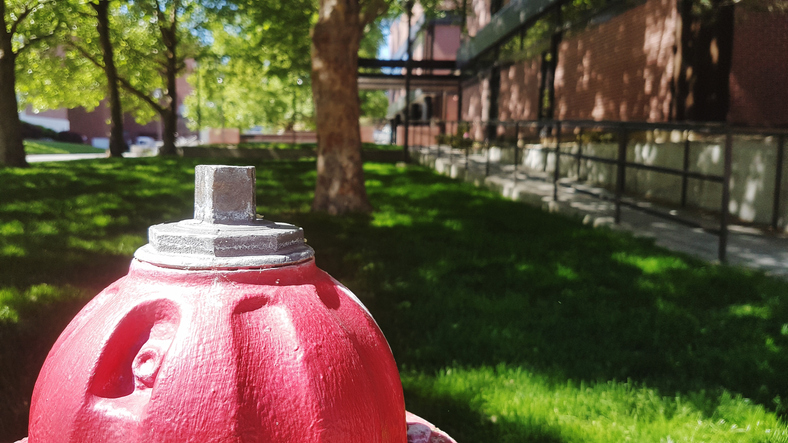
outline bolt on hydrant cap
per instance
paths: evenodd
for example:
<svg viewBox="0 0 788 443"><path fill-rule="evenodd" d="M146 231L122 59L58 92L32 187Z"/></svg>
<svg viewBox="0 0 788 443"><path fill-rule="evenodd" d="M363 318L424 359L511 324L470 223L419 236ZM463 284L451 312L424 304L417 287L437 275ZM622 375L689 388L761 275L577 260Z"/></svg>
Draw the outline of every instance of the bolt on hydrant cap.
<svg viewBox="0 0 788 443"><path fill-rule="evenodd" d="M195 204L194 219L171 223L155 225L149 228L149 243L135 252L135 259L166 267L189 269L217 269L264 268L292 264L308 260L314 256L314 251L304 243L303 229L293 225L263 220L256 215L255 168L251 166L198 165L195 169Z"/></svg>
<svg viewBox="0 0 788 443"><path fill-rule="evenodd" d="M197 165L195 169L195 194L194 219L210 223L237 224L247 224L256 221L255 168L251 166L239 167L204 165Z"/></svg>

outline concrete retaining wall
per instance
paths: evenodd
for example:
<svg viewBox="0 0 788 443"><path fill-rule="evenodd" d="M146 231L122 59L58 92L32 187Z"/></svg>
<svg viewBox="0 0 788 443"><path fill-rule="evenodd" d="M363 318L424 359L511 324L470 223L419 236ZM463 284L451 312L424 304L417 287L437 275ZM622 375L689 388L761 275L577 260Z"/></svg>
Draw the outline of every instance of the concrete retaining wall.
<svg viewBox="0 0 788 443"><path fill-rule="evenodd" d="M776 137L734 137L733 145L729 213L742 221L771 225L775 187L778 141ZM627 148L627 162L681 170L683 166L684 144L681 132L656 132L643 139L630 142ZM626 168L625 193L636 198L677 207L681 202L682 177L677 175L631 168ZM616 178L616 165L590 160L582 160L578 171L577 159L569 155L561 155L559 175L590 185L614 191ZM722 176L724 164L724 137L714 138L690 139L689 158L689 172ZM687 185L687 206L719 214L722 201L722 184L689 177ZM525 171L547 171L551 178L555 163L555 155L537 144L530 144L520 151L519 166ZM454 177L465 177L467 181L479 182L479 177L470 177L475 171L464 171L464 157L455 154L454 162L449 161L448 155L438 159L422 156L420 161L447 175ZM778 216L778 227L788 233L788 157L782 164L781 201ZM618 147L616 142L605 143L583 143L582 150L583 155L616 160ZM514 148L492 146L489 153L490 163L496 165L511 165L514 161ZM561 143L562 154L577 154L578 142ZM477 151L477 159L487 157L485 151ZM554 148L554 142L546 142L545 147Z"/></svg>

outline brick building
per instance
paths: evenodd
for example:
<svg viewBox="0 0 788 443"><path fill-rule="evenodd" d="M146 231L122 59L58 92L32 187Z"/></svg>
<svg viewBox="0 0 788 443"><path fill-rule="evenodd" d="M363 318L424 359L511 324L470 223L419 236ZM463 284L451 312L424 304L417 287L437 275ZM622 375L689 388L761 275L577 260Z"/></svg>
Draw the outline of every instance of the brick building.
<svg viewBox="0 0 788 443"><path fill-rule="evenodd" d="M100 147L107 147L110 134L110 110L107 100L102 100L98 106L89 112L83 107L68 109L63 108L52 110L46 110L35 113L29 108L20 113L20 119L29 123L46 127L59 132L64 131L71 131L82 135L87 143ZM149 137L155 140L162 140L162 127L159 117L144 125L136 122L132 115L124 113L124 137L129 144L134 143L138 137ZM196 134L187 127L186 121L182 116L183 100L194 90L186 80L186 74L176 79L176 85L178 93L178 135L183 136L188 136ZM187 64L187 74L193 67L193 61L189 60Z"/></svg>
<svg viewBox="0 0 788 443"><path fill-rule="evenodd" d="M461 16L448 8L441 17L428 17L420 4L416 3L413 8L410 33L412 44L412 61L455 61L461 40ZM458 81L448 86L446 81L439 82L431 87L417 85L411 89L411 103L410 120L426 120L434 118L442 120L456 120L458 109ZM403 15L393 20L389 29L389 59L394 60L407 60L408 17ZM389 89L389 104L388 117L399 122L404 121L405 89ZM452 70L415 68L412 72L414 78L423 78L430 75L440 76L450 74Z"/></svg>
<svg viewBox="0 0 788 443"><path fill-rule="evenodd" d="M742 6L727 6L715 9L713 20L702 21L690 3L677 0L613 1L601 2L586 10L554 0L472 0L466 23L468 37L458 52L457 60L466 78L462 88L462 119L467 120L535 120L540 118L659 122L682 121L724 121L736 125L758 127L788 127L788 14L757 12Z"/></svg>

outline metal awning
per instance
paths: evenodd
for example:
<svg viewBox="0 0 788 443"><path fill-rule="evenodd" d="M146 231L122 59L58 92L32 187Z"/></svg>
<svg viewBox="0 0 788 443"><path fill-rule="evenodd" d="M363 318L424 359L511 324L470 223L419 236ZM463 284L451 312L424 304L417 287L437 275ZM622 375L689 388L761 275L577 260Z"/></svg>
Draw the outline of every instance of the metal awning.
<svg viewBox="0 0 788 443"><path fill-rule="evenodd" d="M431 92L456 91L461 77L457 70L455 60L414 60L410 62L411 71L410 82L410 88ZM404 89L406 85L405 69L408 65L407 60L387 60L363 58L359 58L358 86L360 90L377 90ZM381 72L385 68L397 73L385 73Z"/></svg>
<svg viewBox="0 0 788 443"><path fill-rule="evenodd" d="M460 78L458 75L412 75L410 81L410 89L419 89L426 92L441 92L445 91L452 92L456 92ZM359 74L358 79L358 85L360 90L380 90L401 89L405 88L406 75L368 74Z"/></svg>
<svg viewBox="0 0 788 443"><path fill-rule="evenodd" d="M564 0L512 0L492 16L491 22L477 32L476 36L462 44L457 54L457 62L458 66L464 66L484 52L498 43L527 23L531 23L542 16L551 9L560 6Z"/></svg>

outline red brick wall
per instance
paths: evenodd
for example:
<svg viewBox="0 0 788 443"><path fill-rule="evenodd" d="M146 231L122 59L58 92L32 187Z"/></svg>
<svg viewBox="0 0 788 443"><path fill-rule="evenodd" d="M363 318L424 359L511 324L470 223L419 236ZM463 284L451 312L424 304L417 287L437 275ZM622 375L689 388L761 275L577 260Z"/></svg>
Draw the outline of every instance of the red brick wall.
<svg viewBox="0 0 788 443"><path fill-rule="evenodd" d="M442 104L441 109L442 115L439 116L441 119L451 121L456 121L458 116L457 117L458 98L457 94L445 94L445 100L442 100Z"/></svg>
<svg viewBox="0 0 788 443"><path fill-rule="evenodd" d="M637 121L667 121L670 115L671 99L671 83L673 72L673 55L678 17L676 9L676 0L649 0L645 3L614 17L606 22L566 37L560 45L556 78L556 118Z"/></svg>
<svg viewBox="0 0 788 443"><path fill-rule="evenodd" d="M730 78L730 108L727 121L734 124L762 127L767 126L788 126L788 14L758 13L747 11L737 7L734 28L734 37L732 63Z"/></svg>
<svg viewBox="0 0 788 443"><path fill-rule="evenodd" d="M465 121L474 121L487 120L489 115L488 113L489 105L489 81L486 77L471 83L466 83L463 85L462 110L462 119ZM483 126L479 124L472 124L469 136L481 141L484 137Z"/></svg>
<svg viewBox="0 0 788 443"><path fill-rule="evenodd" d="M108 123L110 119L110 111L106 101L102 100L99 106L90 112L81 107L68 110L68 115L71 131L76 132L87 137L87 143L91 143L92 139L96 137L107 138L110 136L110 126ZM145 125L141 125L137 123L130 114L124 114L124 137L129 141L134 142L137 136L143 135L153 137L151 138L160 139L159 123L157 119Z"/></svg>
<svg viewBox="0 0 788 443"><path fill-rule="evenodd" d="M541 58L538 57L530 60L522 61L507 68L501 68L501 75L499 99L499 120L534 120L538 118L538 99L541 74L540 70Z"/></svg>
<svg viewBox="0 0 788 443"><path fill-rule="evenodd" d="M478 31L489 23L491 19L490 8L491 4L491 0L472 0L467 4L468 12L466 20L466 27L468 35L471 37L475 36Z"/></svg>
<svg viewBox="0 0 788 443"><path fill-rule="evenodd" d="M92 111L88 112L84 108L80 107L68 110L68 118L70 122L70 130L87 137L87 143L91 143L93 137L109 138L110 128L107 122L110 118L110 111L104 100Z"/></svg>
<svg viewBox="0 0 788 443"><path fill-rule="evenodd" d="M460 44L460 28L456 25L436 25L434 31L434 39L432 51L432 58L435 60L455 60L456 54Z"/></svg>

